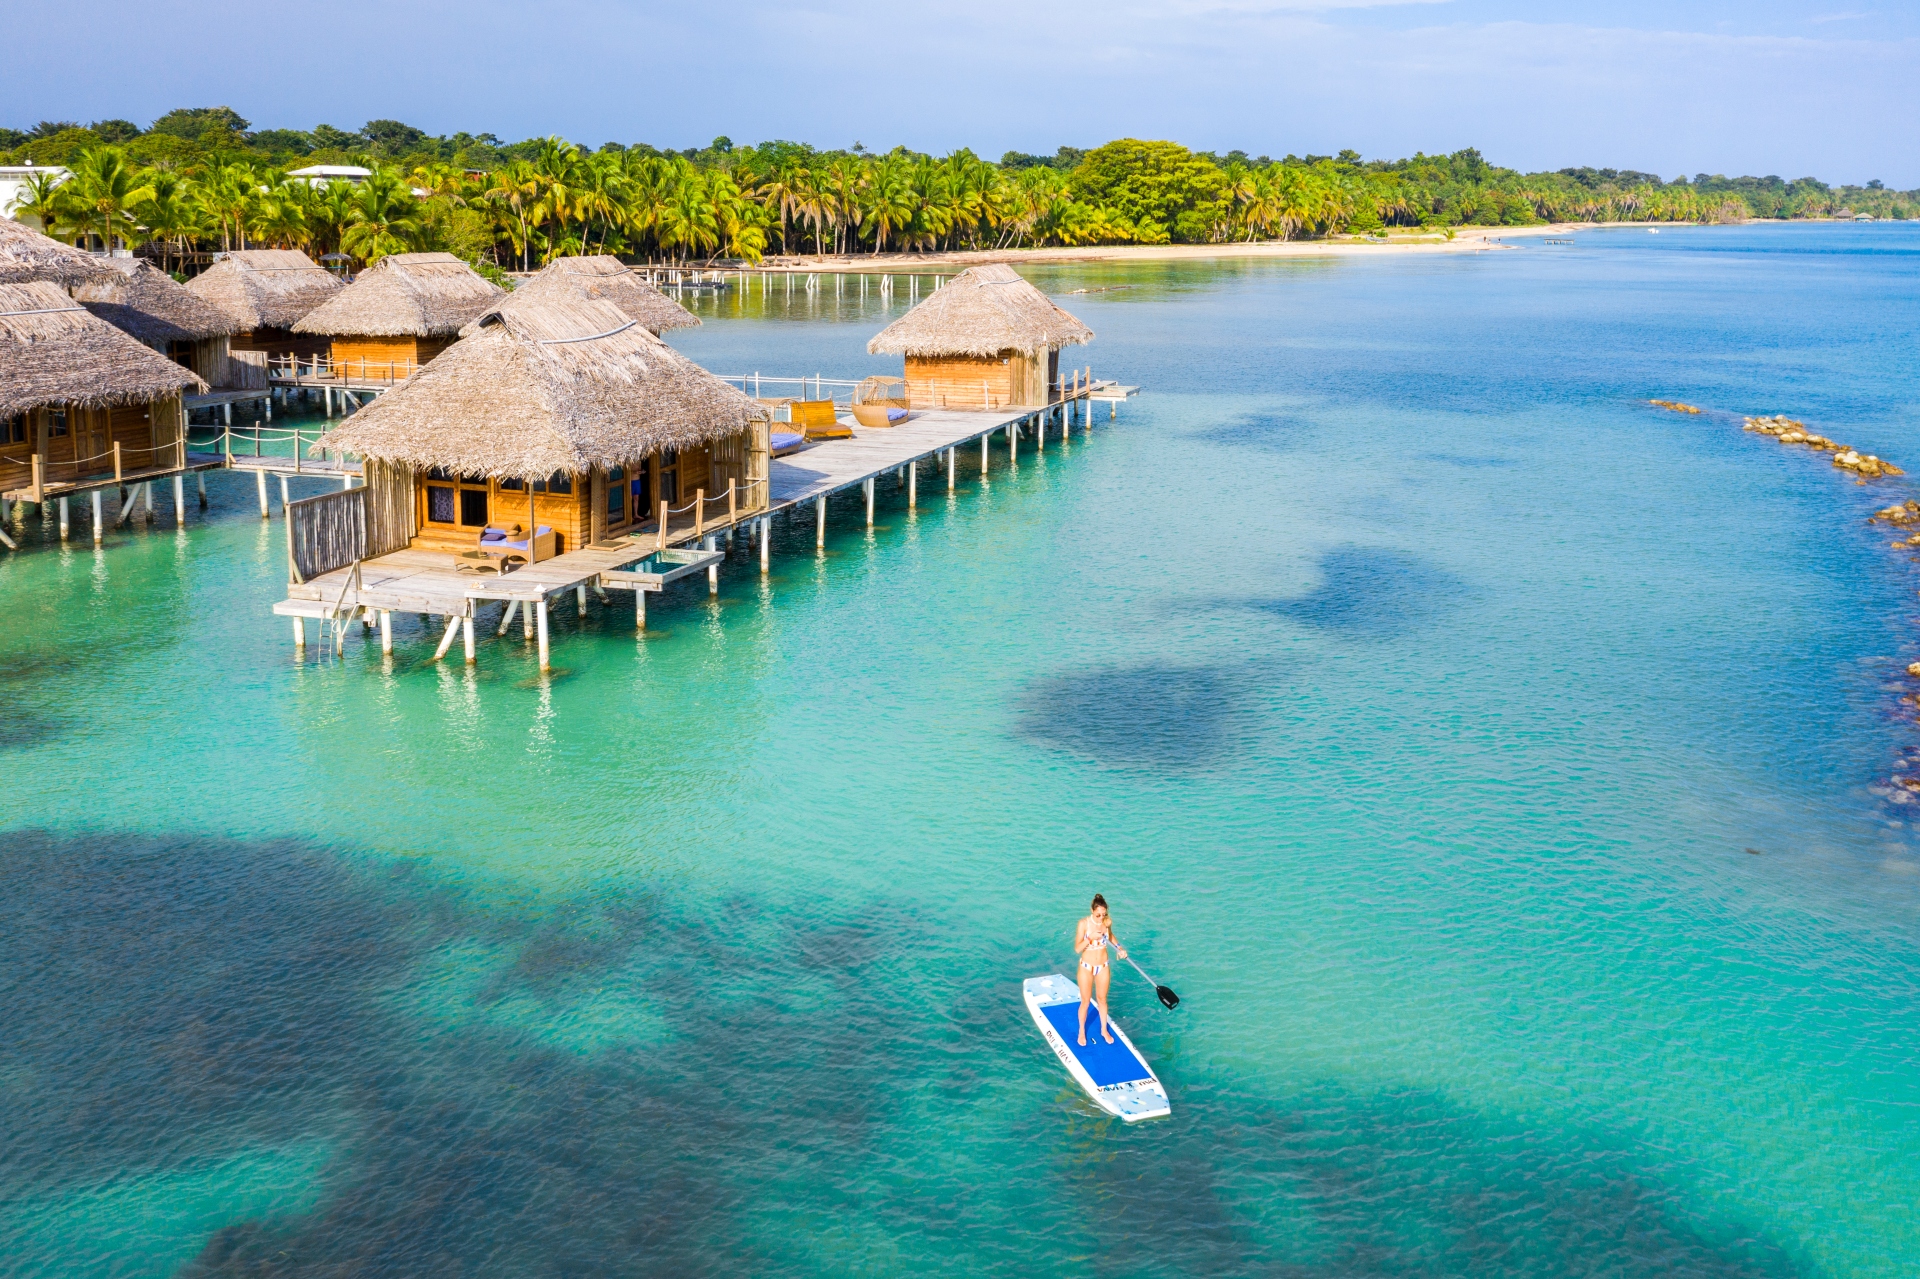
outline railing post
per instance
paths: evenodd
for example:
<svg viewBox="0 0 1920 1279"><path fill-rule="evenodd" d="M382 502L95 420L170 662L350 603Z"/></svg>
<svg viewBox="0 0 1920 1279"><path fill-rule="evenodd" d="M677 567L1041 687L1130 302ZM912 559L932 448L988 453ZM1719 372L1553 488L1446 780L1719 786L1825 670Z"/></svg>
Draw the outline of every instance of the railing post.
<svg viewBox="0 0 1920 1279"><path fill-rule="evenodd" d="M737 521L736 510L736 480L730 479L727 496L728 506L728 521L730 526Z"/></svg>
<svg viewBox="0 0 1920 1279"><path fill-rule="evenodd" d="M657 529L658 539L658 550L663 551L668 547L668 502L662 498L659 503L658 525Z"/></svg>
<svg viewBox="0 0 1920 1279"><path fill-rule="evenodd" d="M294 470L297 475L301 472L301 438L298 426L293 429L293 452Z"/></svg>
<svg viewBox="0 0 1920 1279"><path fill-rule="evenodd" d="M121 444L115 440L112 444L112 453L115 479L116 483L121 482L123 473Z"/></svg>
<svg viewBox="0 0 1920 1279"><path fill-rule="evenodd" d="M695 523L694 535L696 538L702 535L704 531L704 488L696 489L696 497L694 505Z"/></svg>

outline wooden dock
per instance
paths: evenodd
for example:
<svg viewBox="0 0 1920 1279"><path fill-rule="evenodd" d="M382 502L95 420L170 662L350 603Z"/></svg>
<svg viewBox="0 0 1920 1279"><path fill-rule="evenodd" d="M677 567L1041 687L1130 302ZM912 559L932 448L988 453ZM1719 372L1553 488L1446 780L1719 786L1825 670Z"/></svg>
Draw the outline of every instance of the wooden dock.
<svg viewBox="0 0 1920 1279"><path fill-rule="evenodd" d="M712 593L718 591L719 540L742 528L757 538L762 573L769 569L771 518L812 505L818 546L824 546L829 500L835 494L860 489L868 525L873 524L876 480L895 473L906 488L909 505L916 503L924 469L931 481L951 491L963 467L988 471L994 437L1004 437L1015 465L1024 439L1037 452L1074 430L1091 431L1098 399L1116 404L1137 389L1098 382L1072 398L1041 408L1012 408L995 411L923 410L893 428L867 428L842 417L853 437L819 442L771 461L769 506L737 518L671 524L664 538L655 525L498 575L469 568L453 552L414 547L295 583L274 611L293 620L296 646L306 644L306 622L317 619L339 645L349 620L380 624L383 651L391 652L391 612L400 610L448 619L434 658L445 656L457 634L463 638L466 660L475 661L475 622L481 607L494 601L506 604L495 633L503 636L518 612L528 637L537 639L542 670L548 667L547 616L553 600L570 592L583 616L589 591L633 590L637 626L645 626L645 595L680 577L705 568ZM236 466L259 459L235 458Z"/></svg>

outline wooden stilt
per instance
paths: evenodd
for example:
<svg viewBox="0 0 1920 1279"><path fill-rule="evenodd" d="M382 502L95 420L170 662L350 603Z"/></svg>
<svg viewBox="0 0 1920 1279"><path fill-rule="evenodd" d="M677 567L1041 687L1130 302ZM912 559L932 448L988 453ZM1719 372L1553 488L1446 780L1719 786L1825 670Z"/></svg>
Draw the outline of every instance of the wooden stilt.
<svg viewBox="0 0 1920 1279"><path fill-rule="evenodd" d="M636 629L642 631L646 629L646 598L647 592L643 589L636 588L634 592L636 609Z"/></svg>
<svg viewBox="0 0 1920 1279"><path fill-rule="evenodd" d="M185 505L184 476L177 474L173 477L174 498L176 513L176 527L184 527L185 521Z"/></svg>
<svg viewBox="0 0 1920 1279"><path fill-rule="evenodd" d="M908 503L909 509L914 509L917 505L917 473L918 459L907 464L907 475Z"/></svg>
<svg viewBox="0 0 1920 1279"><path fill-rule="evenodd" d="M446 628L433 656L433 660L437 662L444 657L451 646L455 637L459 633L462 619L456 615L450 615L447 620Z"/></svg>
<svg viewBox="0 0 1920 1279"><path fill-rule="evenodd" d="M585 584L580 584L575 587L577 615L583 618L587 616L587 594Z"/></svg>
<svg viewBox="0 0 1920 1279"><path fill-rule="evenodd" d="M717 596L718 590L718 563L708 564L707 574L711 596ZM716 549L716 538L709 535L704 544L705 549L710 552Z"/></svg>
<svg viewBox="0 0 1920 1279"><path fill-rule="evenodd" d="M510 600L503 613L497 632L497 636L504 636L521 604L519 600Z"/></svg>
<svg viewBox="0 0 1920 1279"><path fill-rule="evenodd" d="M266 474L265 470L257 470L256 475L260 512L262 520L270 518L270 508Z"/></svg>
<svg viewBox="0 0 1920 1279"><path fill-rule="evenodd" d="M532 641L535 637L535 623L534 608L532 602L521 602L521 614L523 625L523 640Z"/></svg>
<svg viewBox="0 0 1920 1279"><path fill-rule="evenodd" d="M465 662L470 665L475 663L476 659L474 629L472 616L461 618L461 628L463 641Z"/></svg>
<svg viewBox="0 0 1920 1279"><path fill-rule="evenodd" d="M206 509L208 505L208 500L205 483L204 471L196 471L195 475L199 505L202 509Z"/></svg>
<svg viewBox="0 0 1920 1279"><path fill-rule="evenodd" d="M770 517L764 517L759 520L760 550L760 567L762 575L766 575L769 570L770 548Z"/></svg>
<svg viewBox="0 0 1920 1279"><path fill-rule="evenodd" d="M874 522L875 488L874 478L870 476L863 481L863 490L866 508L866 527L871 528Z"/></svg>
<svg viewBox="0 0 1920 1279"><path fill-rule="evenodd" d="M827 496L823 494L816 499L816 549L823 549L825 540L827 508Z"/></svg>
<svg viewBox="0 0 1920 1279"><path fill-rule="evenodd" d="M290 500L288 482L288 477L282 474L279 478L280 484L283 515Z"/></svg>
<svg viewBox="0 0 1920 1279"><path fill-rule="evenodd" d="M955 490L956 478L956 468L957 446L949 446L947 450L947 488L950 493Z"/></svg>
<svg viewBox="0 0 1920 1279"><path fill-rule="evenodd" d="M304 619L295 615L292 619L294 642L297 650L304 649L306 641Z"/></svg>
<svg viewBox="0 0 1920 1279"><path fill-rule="evenodd" d="M104 534L104 524L102 508L102 491L96 488L91 492L93 541L97 547L102 543Z"/></svg>
<svg viewBox="0 0 1920 1279"><path fill-rule="evenodd" d="M980 436L981 450L981 474L983 479L988 475L989 463L990 431Z"/></svg>
<svg viewBox="0 0 1920 1279"><path fill-rule="evenodd" d="M63 494L58 500L58 514L59 536L62 543L69 539L70 524L68 498Z"/></svg>
<svg viewBox="0 0 1920 1279"><path fill-rule="evenodd" d="M1036 422L1037 430L1036 434L1037 446L1037 451L1043 453L1045 448L1047 429L1043 418Z"/></svg>
<svg viewBox="0 0 1920 1279"><path fill-rule="evenodd" d="M550 669L550 660L547 604L544 597L536 603L536 626L538 645L539 666L542 671Z"/></svg>
<svg viewBox="0 0 1920 1279"><path fill-rule="evenodd" d="M381 652L386 655L391 655L393 648L391 619L392 617L391 610L381 610L379 615L381 638Z"/></svg>

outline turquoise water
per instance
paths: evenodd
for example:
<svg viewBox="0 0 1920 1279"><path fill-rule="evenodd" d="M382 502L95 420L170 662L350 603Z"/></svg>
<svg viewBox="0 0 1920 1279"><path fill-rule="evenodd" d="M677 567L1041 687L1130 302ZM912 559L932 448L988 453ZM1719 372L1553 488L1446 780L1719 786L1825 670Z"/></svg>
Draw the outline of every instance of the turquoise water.
<svg viewBox="0 0 1920 1279"><path fill-rule="evenodd" d="M258 520L249 478L215 473L209 514L62 550L25 522L26 552L1 560L0 833L0 1254L19 1275L1109 1274L1910 1274L1920 1262L1919 849L1895 774L1917 772L1915 567L1865 515L1913 491L1905 479L1858 485L1819 456L1740 431L1739 413L1778 412L1920 472L1916 229L1848 226L1620 232L1458 258L1048 269L1034 277L1063 298L1100 336L1079 362L1148 389L1087 437L922 490L918 512L885 483L873 531L848 496L818 556L808 520L777 524L771 577L741 548L712 601L699 574L655 598L639 638L626 599L557 619L550 679L518 636L483 643L476 668L428 664L433 636L403 618L393 660L361 642L296 662L283 619L284 527ZM1071 968L1070 932L1092 890L1113 901L1117 934L1184 1002L1171 1014L1125 969L1112 1003L1171 1091L1173 1118L1128 1129L1101 1117L1072 1088L1019 1005L1021 978ZM701 300L708 323L675 343L718 371L870 373L878 299ZM1653 395L1702 405L1699 418L1645 407Z"/></svg>

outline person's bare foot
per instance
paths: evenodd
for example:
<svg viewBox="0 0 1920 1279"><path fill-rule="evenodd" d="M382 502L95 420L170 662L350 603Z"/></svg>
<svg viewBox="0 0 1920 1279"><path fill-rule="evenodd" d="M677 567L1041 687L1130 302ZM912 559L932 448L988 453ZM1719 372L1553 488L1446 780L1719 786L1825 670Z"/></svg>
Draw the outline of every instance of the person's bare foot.
<svg viewBox="0 0 1920 1279"><path fill-rule="evenodd" d="M1079 1046L1087 1046L1087 1041L1085 1037L1084 1029L1082 1029L1078 1040Z"/></svg>
<svg viewBox="0 0 1920 1279"><path fill-rule="evenodd" d="M1115 1042L1112 1036L1103 1027L1102 1032L1103 1039L1106 1043L1111 1044Z"/></svg>

